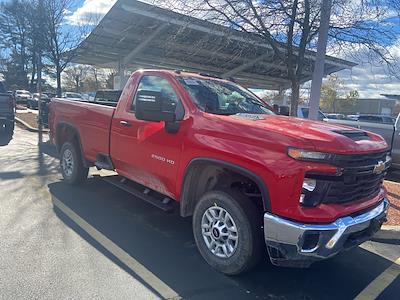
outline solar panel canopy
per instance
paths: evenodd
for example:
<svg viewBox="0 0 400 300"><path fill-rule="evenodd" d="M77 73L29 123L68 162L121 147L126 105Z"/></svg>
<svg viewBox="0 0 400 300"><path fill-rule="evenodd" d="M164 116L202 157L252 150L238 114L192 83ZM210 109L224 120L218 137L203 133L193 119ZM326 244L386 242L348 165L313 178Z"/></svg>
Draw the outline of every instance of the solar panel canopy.
<svg viewBox="0 0 400 300"><path fill-rule="evenodd" d="M185 15L138 1L128 0L119 0L84 41L78 47L73 62L129 71L142 68L155 68L176 69L216 75L225 78L234 78L238 82L247 87L274 90L283 90L291 87L285 62L277 58L269 44L259 35L246 33L227 27ZM325 63L325 75L355 66L352 62L328 56ZM307 51L305 62L305 70L301 79L302 83L311 80L315 56L315 52Z"/></svg>

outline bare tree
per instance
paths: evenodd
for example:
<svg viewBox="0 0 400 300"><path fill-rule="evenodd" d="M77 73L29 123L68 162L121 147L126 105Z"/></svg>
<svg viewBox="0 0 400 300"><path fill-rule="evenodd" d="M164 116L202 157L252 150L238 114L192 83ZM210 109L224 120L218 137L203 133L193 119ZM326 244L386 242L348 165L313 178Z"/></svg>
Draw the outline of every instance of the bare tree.
<svg viewBox="0 0 400 300"><path fill-rule="evenodd" d="M304 76L305 69L312 69L312 65L305 65L307 52L314 49L319 30L321 0L275 0L263 1L241 0L162 0L154 3L179 12L233 28L252 35L256 35L263 38L265 42L271 46L275 58L286 66L286 72L291 84L292 95L291 99L291 115L296 115L299 99L299 93L301 80ZM353 53L355 48L360 50L360 54L367 60L384 62L393 75L397 67L396 61L386 46L388 42L396 38L397 30L387 19L394 11L399 11L398 0L366 0L360 1L334 0L329 35L329 44L331 49L342 55Z"/></svg>
<svg viewBox="0 0 400 300"><path fill-rule="evenodd" d="M29 58L31 54L29 52L29 41L28 43L30 29L27 15L30 10L30 7L26 1L25 2L16 0L11 0L13 1L1 3L0 10L0 34L1 46L9 50L9 59L12 60L12 66L10 60L8 65L11 66L9 71L13 70L15 83L19 86L26 88L28 84L27 74L29 66Z"/></svg>
<svg viewBox="0 0 400 300"><path fill-rule="evenodd" d="M46 18L45 20L46 24L47 40L48 58L54 66L56 75L57 87L57 93L60 97L62 90L61 74L76 54L74 50L81 41L85 33L83 28L79 26L72 27L67 30L63 27L66 22L66 14L70 9L72 4L72 0L44 0L44 4L46 13Z"/></svg>
<svg viewBox="0 0 400 300"><path fill-rule="evenodd" d="M95 68L97 67L86 65L74 64L66 67L63 73L62 79L63 85L67 90L78 92L93 92L107 87L107 81L109 74L109 70L99 69Z"/></svg>
<svg viewBox="0 0 400 300"><path fill-rule="evenodd" d="M82 65L72 65L74 66L67 67L64 72L63 81L67 89L72 90L76 92L80 92L81 90L80 89L83 84L83 80L85 79L87 71L87 67Z"/></svg>

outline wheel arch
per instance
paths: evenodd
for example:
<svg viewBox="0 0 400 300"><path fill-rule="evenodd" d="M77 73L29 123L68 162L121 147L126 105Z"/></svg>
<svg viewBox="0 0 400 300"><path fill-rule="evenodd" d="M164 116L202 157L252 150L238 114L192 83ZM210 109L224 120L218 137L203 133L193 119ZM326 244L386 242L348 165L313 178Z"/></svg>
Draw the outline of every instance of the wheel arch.
<svg viewBox="0 0 400 300"><path fill-rule="evenodd" d="M79 152L85 167L89 167L90 163L85 159L85 157L81 141L81 139L79 131L77 127L69 123L65 122L61 122L57 124L56 129L56 137L55 135L56 147L59 154L60 152L62 147L65 142L75 142L76 146L79 148Z"/></svg>
<svg viewBox="0 0 400 300"><path fill-rule="evenodd" d="M214 186L218 183L225 182L230 182L235 179L247 179L255 184L258 188L261 194L262 207L264 211L271 211L270 198L268 188L260 176L247 169L232 163L221 160L210 158L196 158L191 161L186 168L181 191L180 213L183 218L192 215L197 202L203 193L207 191L209 186ZM213 176L217 176L220 174L225 174L229 171L229 177L223 176L217 180L211 178Z"/></svg>

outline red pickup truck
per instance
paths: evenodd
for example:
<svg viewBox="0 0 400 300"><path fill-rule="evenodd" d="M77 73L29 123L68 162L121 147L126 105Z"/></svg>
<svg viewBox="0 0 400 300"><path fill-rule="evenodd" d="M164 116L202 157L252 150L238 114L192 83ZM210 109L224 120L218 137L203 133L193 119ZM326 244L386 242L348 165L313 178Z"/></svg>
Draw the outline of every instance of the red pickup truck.
<svg viewBox="0 0 400 300"><path fill-rule="evenodd" d="M89 167L114 170L120 175L103 178L109 182L165 210L178 206L182 217L193 216L193 233L200 253L211 266L226 274L238 274L249 269L259 261L267 249L270 260L275 265L305 267L315 261L329 257L357 245L370 238L386 219L388 202L383 184L385 174L391 163L388 144L378 135L352 128L307 120L275 115L270 106L249 91L232 82L202 74L160 70L141 70L133 73L126 85L116 107L58 99L52 100L49 119L52 140L60 152L61 169L65 182L72 184L82 183L87 177Z"/></svg>

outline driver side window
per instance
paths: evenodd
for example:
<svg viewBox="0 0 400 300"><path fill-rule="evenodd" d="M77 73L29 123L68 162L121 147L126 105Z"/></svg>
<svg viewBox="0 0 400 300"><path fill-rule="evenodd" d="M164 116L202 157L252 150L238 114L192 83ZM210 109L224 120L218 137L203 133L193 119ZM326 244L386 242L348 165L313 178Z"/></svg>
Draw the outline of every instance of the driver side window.
<svg viewBox="0 0 400 300"><path fill-rule="evenodd" d="M184 111L183 106L173 88L167 79L158 76L146 75L141 78L141 79L137 90L133 99L131 107L131 111L135 112L135 107L137 99L137 93L144 90L149 91L160 92L164 99L167 99L167 103L165 105L165 110L175 110L177 120L181 120L184 115Z"/></svg>

